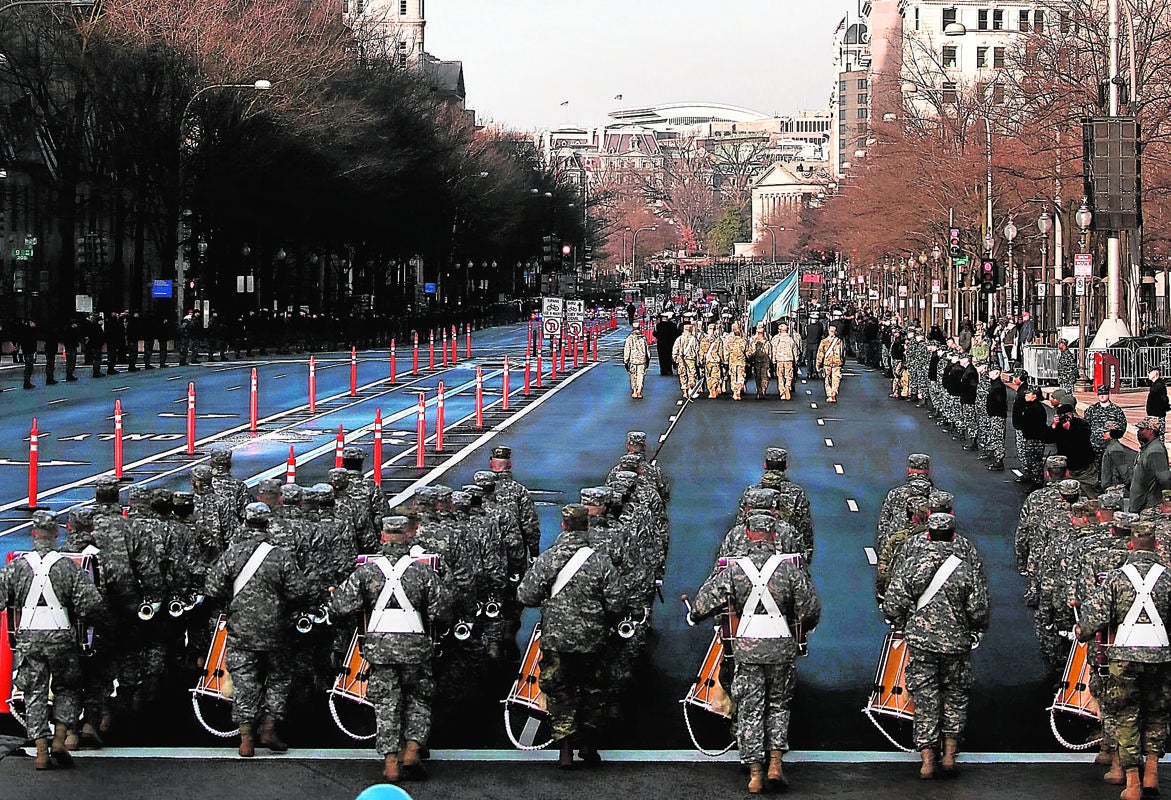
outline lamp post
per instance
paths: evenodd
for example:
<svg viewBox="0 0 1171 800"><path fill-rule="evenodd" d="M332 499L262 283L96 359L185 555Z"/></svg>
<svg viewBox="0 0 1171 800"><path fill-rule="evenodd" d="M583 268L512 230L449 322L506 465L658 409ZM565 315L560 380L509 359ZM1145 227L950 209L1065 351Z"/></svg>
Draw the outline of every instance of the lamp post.
<svg viewBox="0 0 1171 800"><path fill-rule="evenodd" d="M1007 274L1011 283L1013 296L1010 306L1011 312L1014 316L1019 314L1024 295L1023 278L1018 276L1013 259L1013 243L1019 231L1010 217L1003 230L1003 234L1008 244L1008 257Z"/></svg>
<svg viewBox="0 0 1171 800"><path fill-rule="evenodd" d="M1088 291L1087 281L1082 281L1083 285L1079 287L1079 371L1081 379L1085 380L1086 336L1085 328L1087 309L1087 302L1086 298ZM1083 198L1082 204L1073 217L1081 235L1079 243L1081 253L1085 253L1087 249L1088 232L1093 221L1093 214L1089 208L1087 199Z"/></svg>
<svg viewBox="0 0 1171 800"><path fill-rule="evenodd" d="M1040 285L1047 285L1048 253L1048 238L1053 228L1053 219L1047 209L1043 209L1037 221L1037 226L1041 236L1041 266ZM1044 328L1046 315L1044 309L1046 302L1038 303L1041 319L1040 323Z"/></svg>
<svg viewBox="0 0 1171 800"><path fill-rule="evenodd" d="M623 269L625 269L626 242L627 234L631 232L631 227L626 225L623 231L622 246L622 251L620 255L620 264Z"/></svg>
<svg viewBox="0 0 1171 800"><path fill-rule="evenodd" d="M271 81L264 79L260 79L248 84L214 84L202 87L192 95L185 106L179 121L177 200L178 218L176 240L176 255L175 268L176 280L175 295L177 310L180 316L184 313L186 288L186 261L183 250L183 243L185 238L185 230L183 210L183 193L185 173L184 144L187 117L195 100L207 92L224 89L252 89L256 91L267 91L272 89ZM37 4L37 0L17 0L31 4ZM70 5L77 5L76 0L70 0ZM14 3L1 8L8 8L18 3Z"/></svg>
<svg viewBox="0 0 1171 800"><path fill-rule="evenodd" d="M637 237L640 232L657 230L657 224L649 226L645 226L634 231L633 236L631 252L631 268L632 278L637 266ZM646 281L647 277L645 273L641 276L642 280Z"/></svg>
<svg viewBox="0 0 1171 800"><path fill-rule="evenodd" d="M788 229L784 226L765 225L764 229L769 232L772 238L772 264L776 264L777 251L777 247L775 231L785 231Z"/></svg>

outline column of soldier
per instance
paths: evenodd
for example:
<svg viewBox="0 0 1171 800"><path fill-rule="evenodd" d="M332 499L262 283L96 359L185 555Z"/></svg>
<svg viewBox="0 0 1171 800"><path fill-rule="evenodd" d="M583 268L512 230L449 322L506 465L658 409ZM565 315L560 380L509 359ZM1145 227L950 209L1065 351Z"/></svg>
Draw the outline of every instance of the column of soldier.
<svg viewBox="0 0 1171 800"><path fill-rule="evenodd" d="M376 707L376 745L388 780L423 776L433 697L456 703L479 690L485 660L500 663L515 654L522 604L541 605L551 587L540 576L563 542L530 570L540 546L540 526L530 494L512 475L510 447L493 447L489 466L459 491L439 485L419 487L408 505L390 509L379 487L363 474L363 451L346 448L342 468L329 470L329 483L306 487L261 480L254 503L244 483L231 476L231 450L219 449L191 472L192 492L132 487L124 516L117 481L100 479L93 505L71 510L63 552L92 554L99 562L97 587L73 560L57 555L58 523L52 514L38 511L33 520L34 550L0 570L0 602L19 611L14 633L15 683L25 698L28 735L37 745L36 769L73 765L70 753L83 746L99 748L113 726L129 726L160 697L167 677L187 680L211 640L211 619L227 616L226 669L232 680L232 719L240 728L239 755L249 758L258 745L278 753L288 749L280 735L292 692L317 693L332 685L353 628L368 617L361 653L369 664L367 698ZM617 601L606 609L607 631L626 616L635 636L590 638L576 606L557 608L578 591L548 601L543 618L546 645L542 679L556 726L573 726L552 709L572 707L580 683L596 679L581 670L578 655L585 644L596 645L591 663L606 666L606 714L614 719L650 622L650 602L665 566L668 541L665 480L645 459L646 434L630 432L625 454L601 486L581 492L589 518L588 543L615 568ZM82 660L75 625L83 621L98 631L92 653ZM591 731L581 731L584 760L597 761ZM53 681L52 726L50 730L49 680ZM558 683L558 643L565 669ZM432 641L446 636L440 657Z"/></svg>

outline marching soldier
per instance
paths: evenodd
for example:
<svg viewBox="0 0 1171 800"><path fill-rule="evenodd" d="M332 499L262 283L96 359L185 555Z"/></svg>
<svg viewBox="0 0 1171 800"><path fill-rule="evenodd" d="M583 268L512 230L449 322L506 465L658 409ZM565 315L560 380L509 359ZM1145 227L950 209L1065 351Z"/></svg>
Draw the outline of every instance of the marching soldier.
<svg viewBox="0 0 1171 800"><path fill-rule="evenodd" d="M764 322L757 324L753 335L748 345L748 350L754 379L756 387L756 395L758 399L763 399L766 395L769 381L770 359L770 343L765 331Z"/></svg>
<svg viewBox="0 0 1171 800"><path fill-rule="evenodd" d="M1171 577L1156 556L1154 533L1148 523L1136 523L1132 525L1131 553L1122 567L1113 571L1081 607L1081 621L1075 632L1080 641L1086 641L1097 632L1115 627L1114 643L1108 650L1110 679L1107 691L1117 716L1116 733L1120 764L1125 772L1125 788L1120 797L1124 800L1135 800L1158 792L1158 761L1162 755L1168 730L1167 696L1171 655L1165 620L1171 619Z"/></svg>
<svg viewBox="0 0 1171 800"><path fill-rule="evenodd" d="M192 468L190 472L192 491L195 503L196 537L204 564L209 566L216 561L226 548L234 536L238 523L237 519L229 514L223 504L219 503L213 489L211 466L201 464Z"/></svg>
<svg viewBox="0 0 1171 800"><path fill-rule="evenodd" d="M251 497L244 482L231 476L232 450L226 447L216 447L211 451L209 459L212 471L212 488L226 518L236 521L242 520L244 507L251 502Z"/></svg>
<svg viewBox="0 0 1171 800"><path fill-rule="evenodd" d="M384 777L391 782L398 782L403 773L409 778L426 777L421 755L428 742L431 726L431 702L435 687L432 671L433 642L429 631L445 626L451 602L446 588L430 565L409 554L418 524L402 516L387 516L382 519L381 553L356 569L334 593L330 602L330 614L338 619L355 618L362 613L369 615L364 636L360 638L362 655L368 663L367 699L374 705L377 725L376 751L384 757Z"/></svg>
<svg viewBox="0 0 1171 800"><path fill-rule="evenodd" d="M253 757L256 742L275 752L287 751L287 746L279 737L275 726L284 720L291 679L287 641L292 609L302 607L311 600L309 585L289 554L267 541L271 510L262 503L251 503L245 507L243 535L227 549L208 573L205 595L221 602L227 613L226 666L234 681L232 720L239 725L241 739L238 752L241 757Z"/></svg>
<svg viewBox="0 0 1171 800"><path fill-rule="evenodd" d="M359 553L372 553L377 551L378 545L373 536L375 528L375 521L369 504L354 492L353 473L343 467L329 470L327 477L332 491L337 516L344 520L354 541L353 545Z"/></svg>
<svg viewBox="0 0 1171 800"><path fill-rule="evenodd" d="M643 431L628 431L626 435L625 448L626 454L637 456L629 466L622 466L621 462L609 471L607 478L607 484L614 473L623 469L629 469L637 472L650 483L660 496L663 504L668 503L671 495L670 484L659 466L651 463L646 459L647 441L647 434Z"/></svg>
<svg viewBox="0 0 1171 800"><path fill-rule="evenodd" d="M562 509L562 534L534 563L518 587L518 599L527 607L541 607L542 647L541 675L554 739L559 744L559 768L573 768L573 740L579 743L579 756L589 766L600 762L596 739L605 705L605 649L612 627L626 607L619 573L606 554L594 551L588 543L588 511L583 505L571 504Z"/></svg>
<svg viewBox="0 0 1171 800"><path fill-rule="evenodd" d="M715 400L722 391L723 371L723 353L720 335L717 332L715 324L708 324L706 332L699 342L699 362L702 367L709 398Z"/></svg>
<svg viewBox="0 0 1171 800"><path fill-rule="evenodd" d="M489 463L489 469L497 475L496 498L501 503L515 507L518 522L530 559L535 558L540 550L540 527L533 500L527 488L516 480L513 474L512 449L506 446L497 446L492 448Z"/></svg>
<svg viewBox="0 0 1171 800"><path fill-rule="evenodd" d="M77 728L82 677L79 659L79 646L75 624L82 620L107 623L105 605L87 574L72 560L61 556L56 550L58 525L52 514L38 510L33 516L32 535L33 551L13 560L0 571L0 605L20 609L15 632L15 684L25 694L27 735L36 743L35 769L42 770L51 768L50 754L58 767L69 767L74 764L66 745L67 734ZM53 689L53 735L50 745L49 704L50 681Z"/></svg>
<svg viewBox="0 0 1171 800"><path fill-rule="evenodd" d="M988 627L990 611L987 582L982 567L958 556L954 542L955 520L951 514L932 514L928 520L928 545L906 555L897 566L883 602L883 612L897 629L903 630L909 656L906 677L907 688L915 703L914 742L921 755L920 778L931 779L935 774L935 759L942 740L943 749L939 767L946 776L955 776L957 751L965 729L971 681L971 653Z"/></svg>
<svg viewBox="0 0 1171 800"><path fill-rule="evenodd" d="M829 336L818 345L816 353L816 370L823 373L827 402L836 403L840 385L842 368L845 361L845 349L844 342L837 336L839 324L832 321L829 326Z"/></svg>
<svg viewBox="0 0 1171 800"><path fill-rule="evenodd" d="M737 737L741 762L750 768L749 793L762 794L767 784L774 789L787 787L782 764L784 752L788 751L788 732L796 671L795 662L799 652L792 628L799 623L807 633L820 621L820 600L808 575L776 553L776 523L762 514L749 517L747 554L733 559L729 566L706 579L685 619L690 625L712 616L730 605L740 617L734 640L735 672L730 693L736 702Z"/></svg>
<svg viewBox="0 0 1171 800"><path fill-rule="evenodd" d="M910 539L925 532L930 511L927 503L931 490L931 484L925 480L916 478L909 483L905 511L905 523L895 528L885 540L882 550L878 552L875 583L875 594L877 601L881 605L895 567L899 560L904 545Z"/></svg>
<svg viewBox="0 0 1171 800"><path fill-rule="evenodd" d="M739 401L746 384L746 374L748 362L747 342L742 335L739 322L734 322L731 327L731 331L723 336L721 346L724 357L724 361L728 369L728 377L733 400Z"/></svg>
<svg viewBox="0 0 1171 800"><path fill-rule="evenodd" d="M695 392L697 385L697 372L699 352L699 343L693 332L693 324L689 321L683 326L683 331L672 347L671 356L679 375L681 390L684 398L688 398Z"/></svg>
<svg viewBox="0 0 1171 800"><path fill-rule="evenodd" d="M791 400L795 374L795 365L800 357L801 348L799 340L789 331L789 326L787 322L781 321L778 326L778 332L770 341L770 355L778 382L778 389L782 400Z"/></svg>
<svg viewBox="0 0 1171 800"><path fill-rule="evenodd" d="M649 345L641 330L640 324L636 321L624 342L623 349L623 360L624 366L629 375L632 398L642 398L645 379L651 356Z"/></svg>
<svg viewBox="0 0 1171 800"><path fill-rule="evenodd" d="M349 473L350 479L348 493L364 508L371 522L369 533L362 540L370 545L372 553L378 546L378 532L381 526L380 520L388 511L387 499L381 487L375 483L372 476L367 476L364 469L365 453L362 448L350 446L343 449L342 467ZM357 533L361 536L367 532L359 529Z"/></svg>
<svg viewBox="0 0 1171 800"><path fill-rule="evenodd" d="M891 489L886 495L880 508L875 544L875 552L882 552L886 537L905 519L905 510L908 496L913 492L909 485L916 479L921 479L931 483L930 464L930 456L922 453L908 454L905 483Z"/></svg>

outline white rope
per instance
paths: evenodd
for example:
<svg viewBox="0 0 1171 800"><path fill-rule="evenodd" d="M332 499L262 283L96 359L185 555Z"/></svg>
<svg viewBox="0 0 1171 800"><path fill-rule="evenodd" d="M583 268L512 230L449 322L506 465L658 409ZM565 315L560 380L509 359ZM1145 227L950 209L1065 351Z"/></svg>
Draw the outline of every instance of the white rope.
<svg viewBox="0 0 1171 800"><path fill-rule="evenodd" d="M688 733L693 745L697 751L706 756L713 758L719 757L730 751L736 744L736 740L734 739L722 749L718 751L710 751L703 748L698 742L691 723L689 712L689 702L685 701L680 701L683 708L683 716Z"/></svg>
<svg viewBox="0 0 1171 800"><path fill-rule="evenodd" d="M26 721L24 715L17 711L17 702L23 702L23 697L19 698L19 699L15 696L8 699L7 704L9 707L11 716L23 727L26 727Z"/></svg>
<svg viewBox="0 0 1171 800"><path fill-rule="evenodd" d="M328 704L331 715L336 725L344 734L357 741L367 741L373 739L376 735L377 731L368 735L360 735L353 732L346 728L340 718L336 708L336 694L332 691L328 693ZM363 705L361 702L357 705Z"/></svg>
<svg viewBox="0 0 1171 800"><path fill-rule="evenodd" d="M222 738L230 738L236 736L239 732L239 728L227 732L218 730L207 723L202 714L199 702L199 693L192 690L192 706L197 720L203 728L213 735Z"/></svg>
<svg viewBox="0 0 1171 800"><path fill-rule="evenodd" d="M898 742L891 734L886 731L873 714L869 707L865 707L861 710L870 720L878 730L888 741L891 745L900 750L907 753L915 752L914 748L905 746Z"/></svg>
<svg viewBox="0 0 1171 800"><path fill-rule="evenodd" d="M529 746L521 743L515 736L512 730L510 716L510 702L506 700L503 703L504 727L507 735L512 744L518 749L524 751L533 751L542 750L549 746L553 741L552 734L548 740L543 743Z"/></svg>
<svg viewBox="0 0 1171 800"><path fill-rule="evenodd" d="M1101 736L1088 742L1081 744L1074 744L1067 741L1059 732L1055 720L1056 710L1054 706L1050 706L1048 710L1050 719L1050 727L1053 735L1059 744L1072 751L1086 751L1100 744L1102 740Z"/></svg>

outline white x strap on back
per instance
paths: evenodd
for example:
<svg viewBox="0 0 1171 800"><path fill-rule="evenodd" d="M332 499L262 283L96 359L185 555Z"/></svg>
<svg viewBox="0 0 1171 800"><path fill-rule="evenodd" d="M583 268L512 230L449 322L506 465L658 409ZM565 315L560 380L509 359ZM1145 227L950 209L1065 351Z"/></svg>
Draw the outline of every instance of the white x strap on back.
<svg viewBox="0 0 1171 800"><path fill-rule="evenodd" d="M402 577L415 558L410 555L403 555L392 567L385 557L376 557L370 561L382 572L386 579L382 589L371 612L366 631L375 633L423 634L424 630L422 618L409 599L402 584ZM397 608L389 608L392 597L396 602Z"/></svg>
<svg viewBox="0 0 1171 800"><path fill-rule="evenodd" d="M256 548L235 580L233 587L233 597L237 596L248 583L256 574L267 555L274 549L273 545L263 541Z"/></svg>
<svg viewBox="0 0 1171 800"><path fill-rule="evenodd" d="M50 579L50 571L53 565L62 558L60 553L54 551L48 553L43 557L34 552L26 553L23 558L33 571L33 578L22 607L19 628L25 630L40 631L67 630L70 626L68 614L56 595Z"/></svg>
<svg viewBox="0 0 1171 800"><path fill-rule="evenodd" d="M551 589L550 597L556 596L580 570L587 560L596 552L588 547L583 547L576 551L569 561L565 564L559 572Z"/></svg>
<svg viewBox="0 0 1171 800"><path fill-rule="evenodd" d="M961 559L954 555L949 555L944 561L936 572L928 586L916 603L916 610L921 610L932 601L957 568L963 563Z"/></svg>
<svg viewBox="0 0 1171 800"><path fill-rule="evenodd" d="M791 631L787 622L769 588L769 583L780 564L786 560L782 554L772 554L759 572L750 559L745 557L737 559L738 564L752 585L749 595L744 605L736 633L737 638L768 639L791 638ZM758 608L764 612L758 614Z"/></svg>
<svg viewBox="0 0 1171 800"><path fill-rule="evenodd" d="M1136 596L1122 623L1117 629L1114 642L1115 646L1146 648L1167 647L1169 643L1166 628L1153 600L1152 592L1159 578L1166 569L1160 564L1154 565L1143 579L1134 564L1128 563L1121 570L1134 586ZM1143 612L1147 614L1148 622L1138 622Z"/></svg>

